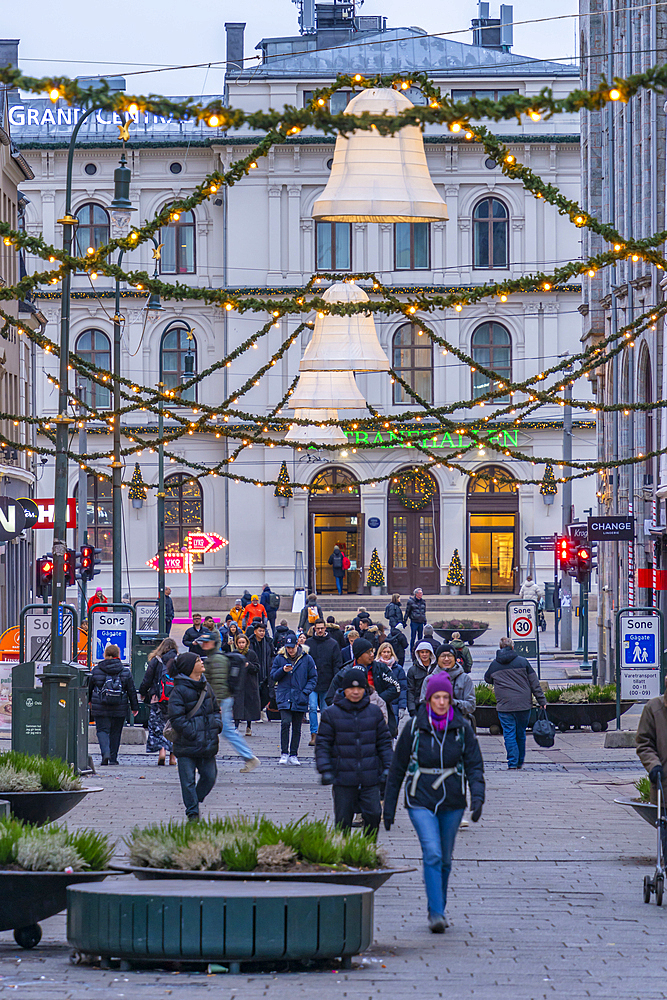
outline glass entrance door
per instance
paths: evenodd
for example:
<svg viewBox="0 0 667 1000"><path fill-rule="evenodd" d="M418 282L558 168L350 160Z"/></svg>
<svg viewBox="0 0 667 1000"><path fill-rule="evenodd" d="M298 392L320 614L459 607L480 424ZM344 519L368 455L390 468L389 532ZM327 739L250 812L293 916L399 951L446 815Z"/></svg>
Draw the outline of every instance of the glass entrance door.
<svg viewBox="0 0 667 1000"><path fill-rule="evenodd" d="M515 584L514 565L516 522L516 515L485 515L469 514L470 592L498 592L513 593Z"/></svg>
<svg viewBox="0 0 667 1000"><path fill-rule="evenodd" d="M350 559L351 567L344 576L344 592L353 594L357 593L359 580L358 557L358 519L357 515L313 514L315 583L317 593L336 593L336 585L331 566L327 563L335 545L339 545L342 552Z"/></svg>

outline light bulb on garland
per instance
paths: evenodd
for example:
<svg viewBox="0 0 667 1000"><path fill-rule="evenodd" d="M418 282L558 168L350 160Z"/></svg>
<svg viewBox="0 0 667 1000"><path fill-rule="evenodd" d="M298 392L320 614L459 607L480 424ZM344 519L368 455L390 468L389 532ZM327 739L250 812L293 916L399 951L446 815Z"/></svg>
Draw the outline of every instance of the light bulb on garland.
<svg viewBox="0 0 667 1000"><path fill-rule="evenodd" d="M465 579L463 573L462 566L458 550L459 549L455 548L449 566L446 582L450 589L450 594L457 594L460 588L465 586Z"/></svg>
<svg viewBox="0 0 667 1000"><path fill-rule="evenodd" d="M135 463L135 469L130 483L129 496L132 501L132 506L138 509L142 507L144 501L147 497L147 493L145 487L140 468L139 463Z"/></svg>
<svg viewBox="0 0 667 1000"><path fill-rule="evenodd" d="M557 487L552 463L548 462L545 468L544 476L540 488L540 492L543 498L544 503L548 506L553 504L557 493Z"/></svg>
<svg viewBox="0 0 667 1000"><path fill-rule="evenodd" d="M373 588L378 588L378 590L385 586L385 579L381 563L378 555L377 548L374 547L367 577L367 582L373 594Z"/></svg>

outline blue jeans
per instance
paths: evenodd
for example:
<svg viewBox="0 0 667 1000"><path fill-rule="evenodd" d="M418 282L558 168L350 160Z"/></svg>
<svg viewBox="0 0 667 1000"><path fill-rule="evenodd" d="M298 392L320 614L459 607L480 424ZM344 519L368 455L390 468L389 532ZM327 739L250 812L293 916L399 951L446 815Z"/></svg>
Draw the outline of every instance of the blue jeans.
<svg viewBox="0 0 667 1000"><path fill-rule="evenodd" d="M423 870L429 916L444 916L445 912L448 884L455 838L465 810L446 810L434 813L425 808L408 808L408 814L420 840L423 858Z"/></svg>
<svg viewBox="0 0 667 1000"><path fill-rule="evenodd" d="M424 623L416 623L410 620L411 637L410 642L411 655L414 650L416 643L422 639L423 635Z"/></svg>
<svg viewBox="0 0 667 1000"><path fill-rule="evenodd" d="M507 712L498 712L498 716L502 726L509 768L515 768L524 764L526 745L526 730L530 717L530 709L525 711Z"/></svg>
<svg viewBox="0 0 667 1000"><path fill-rule="evenodd" d="M236 729L234 723L233 715L234 697L228 697L222 701L222 719L223 725L222 734L236 751L246 760L253 758L254 754L242 736Z"/></svg>
<svg viewBox="0 0 667 1000"><path fill-rule="evenodd" d="M217 774L217 767L215 757L205 758L180 756L178 760L178 770L183 800L187 816L192 818L199 817L199 806L215 785ZM195 785L196 770L199 771L199 779Z"/></svg>
<svg viewBox="0 0 667 1000"><path fill-rule="evenodd" d="M335 580L337 588L338 594L342 596L343 590L343 578L338 576L335 576Z"/></svg>
<svg viewBox="0 0 667 1000"><path fill-rule="evenodd" d="M326 707L325 696L326 692L320 692L312 691L309 696L309 722L311 735L318 733L318 716L317 711L319 707L321 713Z"/></svg>

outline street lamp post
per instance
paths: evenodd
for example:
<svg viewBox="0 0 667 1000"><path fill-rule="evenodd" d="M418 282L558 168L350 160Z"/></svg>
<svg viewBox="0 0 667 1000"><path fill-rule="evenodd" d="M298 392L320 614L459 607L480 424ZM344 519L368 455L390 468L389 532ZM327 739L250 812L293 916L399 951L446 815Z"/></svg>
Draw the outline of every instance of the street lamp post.
<svg viewBox="0 0 667 1000"><path fill-rule="evenodd" d="M68 417L68 384L70 317L71 271L67 267L62 277L58 412L56 419L54 513L52 600L51 611L51 651L50 660L43 670L43 680L40 748L42 756L67 759L68 712L63 710L63 695L71 676L68 667L63 662L63 627L59 621L60 607L66 601L66 589L64 573L64 558L67 547L68 448L68 425L74 418ZM57 221L63 226L63 250L65 255L71 255L74 232L79 221L72 215L72 189L73 157L76 140L83 123L97 110L94 106L83 113L73 130L68 149L64 216Z"/></svg>

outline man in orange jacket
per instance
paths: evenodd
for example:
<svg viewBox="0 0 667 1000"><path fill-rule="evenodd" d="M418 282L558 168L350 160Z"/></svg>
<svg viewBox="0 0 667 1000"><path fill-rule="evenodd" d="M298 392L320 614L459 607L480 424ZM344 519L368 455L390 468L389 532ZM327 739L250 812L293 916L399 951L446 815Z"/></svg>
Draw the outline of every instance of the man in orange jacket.
<svg viewBox="0 0 667 1000"><path fill-rule="evenodd" d="M251 603L247 605L241 617L241 624L245 629L256 619L263 619L266 625L267 619L266 612L264 606L260 604L258 595L253 595Z"/></svg>

